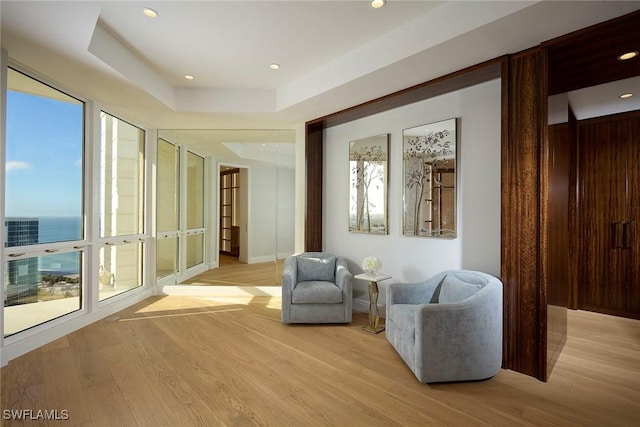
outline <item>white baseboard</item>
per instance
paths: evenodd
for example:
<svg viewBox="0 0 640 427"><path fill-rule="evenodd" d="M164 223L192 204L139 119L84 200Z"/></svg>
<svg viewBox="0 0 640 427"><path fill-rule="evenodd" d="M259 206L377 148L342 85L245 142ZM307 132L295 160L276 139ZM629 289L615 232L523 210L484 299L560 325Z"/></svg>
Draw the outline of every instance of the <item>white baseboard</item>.
<svg viewBox="0 0 640 427"><path fill-rule="evenodd" d="M278 259L285 259L289 256L294 254L296 252L285 252L283 253L278 253Z"/></svg>
<svg viewBox="0 0 640 427"><path fill-rule="evenodd" d="M272 262L276 260L276 257L273 255L265 255L267 256L262 256L250 257L248 263L250 264L257 263ZM289 255L293 255L295 253L291 252L282 252L284 253L279 253L277 254L277 258L278 260L287 258Z"/></svg>
<svg viewBox="0 0 640 427"><path fill-rule="evenodd" d="M267 255L265 256L250 257L249 260L248 264L258 263L271 262L275 261L275 256L271 255Z"/></svg>

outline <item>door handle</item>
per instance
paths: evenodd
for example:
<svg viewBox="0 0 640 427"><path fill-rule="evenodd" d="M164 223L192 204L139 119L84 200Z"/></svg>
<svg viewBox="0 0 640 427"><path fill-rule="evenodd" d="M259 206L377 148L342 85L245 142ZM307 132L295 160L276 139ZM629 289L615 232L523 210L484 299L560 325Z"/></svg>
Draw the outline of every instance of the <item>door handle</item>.
<svg viewBox="0 0 640 427"><path fill-rule="evenodd" d="M623 248L624 233L624 229L623 222L615 222L611 224L611 245L613 249Z"/></svg>
<svg viewBox="0 0 640 427"><path fill-rule="evenodd" d="M623 223L623 248L627 249L631 248L634 243L635 239L635 221L628 221Z"/></svg>

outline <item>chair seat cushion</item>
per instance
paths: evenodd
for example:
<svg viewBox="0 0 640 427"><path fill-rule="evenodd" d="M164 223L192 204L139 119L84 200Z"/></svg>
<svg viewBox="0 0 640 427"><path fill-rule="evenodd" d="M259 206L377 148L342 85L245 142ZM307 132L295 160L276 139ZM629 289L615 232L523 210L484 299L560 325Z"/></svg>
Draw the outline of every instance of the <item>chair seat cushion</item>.
<svg viewBox="0 0 640 427"><path fill-rule="evenodd" d="M334 304L343 302L342 291L335 283L324 281L306 281L297 283L292 292L292 304Z"/></svg>
<svg viewBox="0 0 640 427"><path fill-rule="evenodd" d="M394 304L390 306L388 317L389 315L389 320L393 322L411 342L415 342L416 312L416 304Z"/></svg>

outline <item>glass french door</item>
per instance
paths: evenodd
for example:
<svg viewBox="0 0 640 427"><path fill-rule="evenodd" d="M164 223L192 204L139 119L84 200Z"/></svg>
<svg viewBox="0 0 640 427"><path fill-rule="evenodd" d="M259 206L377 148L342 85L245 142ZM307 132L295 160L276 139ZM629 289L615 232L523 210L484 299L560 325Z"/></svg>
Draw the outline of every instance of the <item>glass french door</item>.
<svg viewBox="0 0 640 427"><path fill-rule="evenodd" d="M180 192L179 169L180 152L179 147L159 137L157 153L156 200L157 204L156 211L156 236L157 240L156 251L156 276L158 280L169 278L170 281L175 281L175 277L179 272L179 226L180 222L179 201Z"/></svg>
<svg viewBox="0 0 640 427"><path fill-rule="evenodd" d="M194 270L204 268L205 258L205 237L206 233L205 220L205 159L198 155L160 136L157 149L156 210L156 279L163 284L174 284Z"/></svg>
<svg viewBox="0 0 640 427"><path fill-rule="evenodd" d="M196 268L204 263L205 226L204 215L204 202L205 198L204 189L204 169L205 163L204 158L192 152L186 151L186 199L184 203L186 210L186 238L185 263L184 261L185 270Z"/></svg>

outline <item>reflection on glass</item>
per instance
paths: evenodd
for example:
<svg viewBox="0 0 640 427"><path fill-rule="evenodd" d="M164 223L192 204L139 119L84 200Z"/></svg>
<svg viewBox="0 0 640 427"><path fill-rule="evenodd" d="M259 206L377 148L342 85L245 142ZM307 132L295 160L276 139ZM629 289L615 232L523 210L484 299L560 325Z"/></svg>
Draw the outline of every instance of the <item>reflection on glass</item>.
<svg viewBox="0 0 640 427"><path fill-rule="evenodd" d="M144 131L104 112L101 112L100 175L100 237L107 237L140 234L143 230L144 149Z"/></svg>
<svg viewBox="0 0 640 427"><path fill-rule="evenodd" d="M177 262L178 256L178 238L174 234L179 228L179 152L175 146L163 139L158 139L157 177L156 184L157 207L156 211L157 233L156 277L161 278L176 274L178 266Z"/></svg>
<svg viewBox="0 0 640 427"><path fill-rule="evenodd" d="M5 266L4 336L11 335L56 318L81 309L81 300L82 286L80 273L81 269L82 253L78 251L6 261Z"/></svg>
<svg viewBox="0 0 640 427"><path fill-rule="evenodd" d="M187 263L186 267L189 268L200 264L204 262L203 255L204 234L196 234L192 235L187 235Z"/></svg>
<svg viewBox="0 0 640 427"><path fill-rule="evenodd" d="M387 175L389 135L385 134L349 142L350 182L349 231L374 234L387 234Z"/></svg>
<svg viewBox="0 0 640 427"><path fill-rule="evenodd" d="M101 248L99 254L99 270L98 274L99 288L99 300L101 301L114 296L138 287L142 286L142 262L141 257L143 244L140 242L136 242L114 246L106 246Z"/></svg>
<svg viewBox="0 0 640 427"><path fill-rule="evenodd" d="M174 145L162 139L158 139L157 182L157 231L168 231L177 230L179 226L178 206L179 194L178 165L179 155L175 145Z"/></svg>
<svg viewBox="0 0 640 427"><path fill-rule="evenodd" d="M403 130L403 162L404 194L403 231L405 235L416 236L456 238L456 119L450 119L439 122Z"/></svg>
<svg viewBox="0 0 640 427"><path fill-rule="evenodd" d="M166 277L175 273L177 269L178 237L170 237L168 238L159 238L157 241L157 256L156 277L161 278Z"/></svg>
<svg viewBox="0 0 640 427"><path fill-rule="evenodd" d="M189 202L187 204L187 229L204 228L204 159L188 151L187 158L187 197Z"/></svg>

